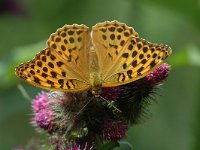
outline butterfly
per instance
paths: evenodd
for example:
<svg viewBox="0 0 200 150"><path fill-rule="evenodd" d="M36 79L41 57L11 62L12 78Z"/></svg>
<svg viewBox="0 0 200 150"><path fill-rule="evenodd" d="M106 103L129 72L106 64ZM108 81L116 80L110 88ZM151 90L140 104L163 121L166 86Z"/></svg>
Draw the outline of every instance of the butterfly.
<svg viewBox="0 0 200 150"><path fill-rule="evenodd" d="M50 36L50 37L47 41L47 47L37 54L34 59L19 65L16 69L16 75L34 86L49 90L53 90L71 92L81 91L91 89L93 94L97 97L101 94L102 87L113 87L126 84L137 80L144 77L158 67L172 52L171 48L169 46L161 44L153 44L139 37L138 33L131 27L128 27L126 24L115 21L106 21L102 23L98 23L92 27L91 32L86 25L81 24L65 25Z"/></svg>

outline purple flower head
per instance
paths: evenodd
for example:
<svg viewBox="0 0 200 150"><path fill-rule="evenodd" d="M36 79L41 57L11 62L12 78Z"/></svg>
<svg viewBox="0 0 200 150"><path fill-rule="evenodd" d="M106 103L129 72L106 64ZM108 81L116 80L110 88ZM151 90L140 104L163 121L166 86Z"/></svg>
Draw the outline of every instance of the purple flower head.
<svg viewBox="0 0 200 150"><path fill-rule="evenodd" d="M155 84L167 79L170 69L170 66L168 64L164 63L162 64L155 70L146 76L147 79L150 83Z"/></svg>
<svg viewBox="0 0 200 150"><path fill-rule="evenodd" d="M108 120L104 122L103 129L103 137L107 140L116 141L120 140L124 137L126 132L128 128L128 125L127 124L120 121Z"/></svg>
<svg viewBox="0 0 200 150"><path fill-rule="evenodd" d="M39 93L33 101L32 103L33 113L34 111L33 123L34 125L39 127L50 132L53 130L53 123L52 123L54 119L54 114L52 110L51 109L51 103L48 97L48 93L41 91L43 92Z"/></svg>
<svg viewBox="0 0 200 150"><path fill-rule="evenodd" d="M50 105L49 99L48 98L48 94L42 91L42 92L37 95L35 99L33 99L32 105L33 111L34 113L38 113L40 111L45 109L49 109Z"/></svg>
<svg viewBox="0 0 200 150"><path fill-rule="evenodd" d="M121 87L117 86L118 87L110 87L102 88L102 92L101 96L107 100L113 100L111 101L115 100L114 101L118 98L120 97L120 93L123 89Z"/></svg>
<svg viewBox="0 0 200 150"><path fill-rule="evenodd" d="M41 128L42 128L48 131L49 132L51 132L53 129L53 124L52 122L54 117L53 116L53 112L50 110L45 110L45 109L37 113L35 113L35 115L34 120L35 124Z"/></svg>

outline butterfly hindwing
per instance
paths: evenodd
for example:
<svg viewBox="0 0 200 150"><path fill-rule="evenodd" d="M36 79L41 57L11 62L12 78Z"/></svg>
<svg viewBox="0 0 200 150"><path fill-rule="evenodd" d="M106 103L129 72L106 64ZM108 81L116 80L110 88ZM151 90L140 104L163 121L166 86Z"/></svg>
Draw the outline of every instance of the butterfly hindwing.
<svg viewBox="0 0 200 150"><path fill-rule="evenodd" d="M123 54L122 52L120 59L117 61L121 62L121 65L117 64L114 66L115 70L106 78L104 84L103 82L103 86L109 87L110 86L115 86L124 84L135 81L143 77L144 77L154 70L171 54L171 50L168 46L164 45L151 44L145 40L138 38L131 38L123 49ZM138 41L138 44L135 44L136 41ZM131 48L133 50L130 50L130 46Z"/></svg>

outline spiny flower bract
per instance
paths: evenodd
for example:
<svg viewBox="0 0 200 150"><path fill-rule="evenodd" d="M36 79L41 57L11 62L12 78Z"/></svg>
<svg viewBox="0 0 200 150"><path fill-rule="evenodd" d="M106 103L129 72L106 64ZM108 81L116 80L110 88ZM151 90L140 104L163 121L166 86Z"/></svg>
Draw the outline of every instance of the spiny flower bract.
<svg viewBox="0 0 200 150"><path fill-rule="evenodd" d="M151 103L152 99L155 98L151 95L156 94L156 90L162 81L166 80L170 70L170 66L167 64L162 64L162 65L145 77L134 82L115 87L107 88L102 88L102 93L100 97L94 97L91 93L91 91L73 92L75 93L53 91L48 93L42 92L33 100L32 105L35 125L49 133L50 143L56 150L74 150L93 148L93 150L99 141L118 141L125 137L126 131L128 130L128 126L139 123L141 117L146 111L146 106ZM85 146L87 142L87 148Z"/></svg>

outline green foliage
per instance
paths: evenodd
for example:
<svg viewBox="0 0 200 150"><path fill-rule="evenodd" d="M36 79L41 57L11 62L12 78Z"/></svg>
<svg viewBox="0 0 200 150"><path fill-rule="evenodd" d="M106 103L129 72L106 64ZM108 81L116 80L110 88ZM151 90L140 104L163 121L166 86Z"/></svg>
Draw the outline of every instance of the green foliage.
<svg viewBox="0 0 200 150"><path fill-rule="evenodd" d="M119 143L117 142L109 142L104 144L98 147L100 148L97 150L108 150L112 149L116 147L119 147Z"/></svg>
<svg viewBox="0 0 200 150"><path fill-rule="evenodd" d="M1 63L0 61L0 67L1 65L2 69L0 72L0 77L2 81L0 82L2 83L0 86L2 88L8 88L16 84L16 82L12 82L16 80L16 77L14 73L15 67L19 64L23 62L25 62L33 58L37 52L38 53L40 50L44 49L46 41L41 41L41 42L34 44L26 46L20 46L14 49L13 52L8 55L8 57L3 58Z"/></svg>
<svg viewBox="0 0 200 150"><path fill-rule="evenodd" d="M112 150L110 149L117 150L133 150L133 148L131 144L129 142L125 141L121 140L123 141L115 142L109 142L104 144L100 146L98 150Z"/></svg>

